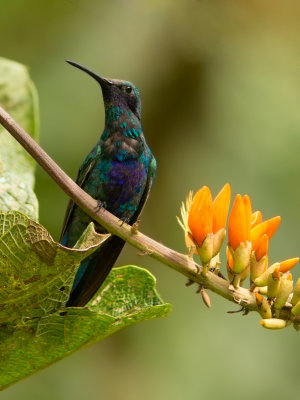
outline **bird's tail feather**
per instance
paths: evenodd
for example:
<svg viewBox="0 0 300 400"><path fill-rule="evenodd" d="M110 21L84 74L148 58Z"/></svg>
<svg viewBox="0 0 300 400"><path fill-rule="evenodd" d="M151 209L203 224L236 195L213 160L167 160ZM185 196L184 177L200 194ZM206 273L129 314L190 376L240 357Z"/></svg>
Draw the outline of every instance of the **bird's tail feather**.
<svg viewBox="0 0 300 400"><path fill-rule="evenodd" d="M115 263L125 243L123 240L116 236L110 236L101 246L101 247L86 260L87 266L83 261L84 274L81 274L81 278L77 284L73 288L69 299L66 305L68 307L80 307L85 305L93 296L104 281Z"/></svg>

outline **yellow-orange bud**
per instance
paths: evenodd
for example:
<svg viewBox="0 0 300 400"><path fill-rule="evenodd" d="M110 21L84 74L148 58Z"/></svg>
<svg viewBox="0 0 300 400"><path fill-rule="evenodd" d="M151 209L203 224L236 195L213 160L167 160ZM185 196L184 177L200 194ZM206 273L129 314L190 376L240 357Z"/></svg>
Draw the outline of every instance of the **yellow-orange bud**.
<svg viewBox="0 0 300 400"><path fill-rule="evenodd" d="M280 263L280 272L285 273L289 271L291 269L298 263L299 259L298 257L290 259L284 261Z"/></svg>
<svg viewBox="0 0 300 400"><path fill-rule="evenodd" d="M265 297L264 297L260 294L256 292L255 293L256 301L260 315L263 317L261 318L267 319L272 317L272 314L270 306L268 302Z"/></svg>
<svg viewBox="0 0 300 400"><path fill-rule="evenodd" d="M275 272L273 271L277 268L279 268L280 264L278 263L274 263L276 264L271 265L266 271L257 278L254 281L255 285L260 287L265 286L267 286L268 282L268 280L270 273Z"/></svg>
<svg viewBox="0 0 300 400"><path fill-rule="evenodd" d="M260 323L264 328L271 329L281 329L285 327L286 325L286 321L281 319L276 318L273 318L269 319L264 319L260 321Z"/></svg>
<svg viewBox="0 0 300 400"><path fill-rule="evenodd" d="M274 306L275 309L279 310L284 307L286 303L293 288L293 282L290 278L283 276L280 281L280 284L277 296L275 301Z"/></svg>
<svg viewBox="0 0 300 400"><path fill-rule="evenodd" d="M295 285L293 293L292 301L291 301L293 306L297 305L296 304L300 299L300 279L299 277Z"/></svg>
<svg viewBox="0 0 300 400"><path fill-rule="evenodd" d="M296 315L300 315L300 300L293 306L292 310L292 314L296 316Z"/></svg>
<svg viewBox="0 0 300 400"><path fill-rule="evenodd" d="M279 268L277 268L273 271L275 272L270 273L269 277L268 278L268 284L267 297L269 298L273 298L277 296L280 284L280 275Z"/></svg>

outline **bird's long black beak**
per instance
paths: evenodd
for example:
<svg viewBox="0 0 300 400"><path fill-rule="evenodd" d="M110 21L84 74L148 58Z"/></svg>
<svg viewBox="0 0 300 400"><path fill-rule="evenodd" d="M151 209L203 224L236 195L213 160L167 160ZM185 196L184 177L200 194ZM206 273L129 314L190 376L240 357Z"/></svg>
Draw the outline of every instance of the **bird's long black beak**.
<svg viewBox="0 0 300 400"><path fill-rule="evenodd" d="M105 87L112 85L112 82L111 82L107 79L97 74L85 67L75 62L68 60L66 60L66 62L75 67L85 72L91 76L101 85L102 89Z"/></svg>

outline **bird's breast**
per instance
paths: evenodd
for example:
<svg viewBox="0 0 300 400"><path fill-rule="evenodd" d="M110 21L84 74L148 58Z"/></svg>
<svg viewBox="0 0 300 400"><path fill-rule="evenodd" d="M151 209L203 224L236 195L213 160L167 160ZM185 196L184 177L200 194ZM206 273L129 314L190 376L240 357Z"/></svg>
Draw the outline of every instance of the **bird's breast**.
<svg viewBox="0 0 300 400"><path fill-rule="evenodd" d="M106 209L115 215L120 218L130 219L137 209L141 199L146 184L147 178L148 167L145 163L135 159L131 159L126 161L110 160L104 160L97 165L97 168L94 169L90 177L91 181L94 186L94 197L106 203Z"/></svg>
<svg viewBox="0 0 300 400"><path fill-rule="evenodd" d="M141 140L137 140L137 138L126 136L123 132L119 131L115 131L114 133L109 135L103 142L101 146L101 150L103 157L122 162L123 161L131 159L138 159L144 151L144 144Z"/></svg>

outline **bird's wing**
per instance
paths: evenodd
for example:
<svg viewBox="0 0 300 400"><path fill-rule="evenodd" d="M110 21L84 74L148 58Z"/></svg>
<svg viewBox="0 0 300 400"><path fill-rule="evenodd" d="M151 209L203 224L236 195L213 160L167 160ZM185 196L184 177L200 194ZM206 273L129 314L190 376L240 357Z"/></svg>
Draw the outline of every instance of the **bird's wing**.
<svg viewBox="0 0 300 400"><path fill-rule="evenodd" d="M67 304L68 307L73 306L79 307L85 305L93 297L105 280L118 257L125 243L121 238L113 235L103 243L99 249L88 258L86 263L82 266L84 270L83 277L72 291ZM151 162L149 168L146 184L138 207L135 213L129 222L131 225L136 222L139 216L142 211L147 200L155 177L156 169L156 162L154 157L152 156Z"/></svg>
<svg viewBox="0 0 300 400"><path fill-rule="evenodd" d="M81 166L78 172L78 175L76 179L76 183L81 187L82 187L88 175L95 164L96 160L95 156L94 155L94 151L92 151L85 160ZM63 225L62 233L61 234L60 241L63 245L64 238L68 224L69 221L71 217L73 209L75 204L74 204L73 200L70 200L67 208Z"/></svg>
<svg viewBox="0 0 300 400"><path fill-rule="evenodd" d="M152 155L150 164L146 183L141 200L140 201L137 209L135 213L131 219L130 222L131 225L136 222L143 209L148 198L155 178L156 172L156 161L154 157Z"/></svg>

